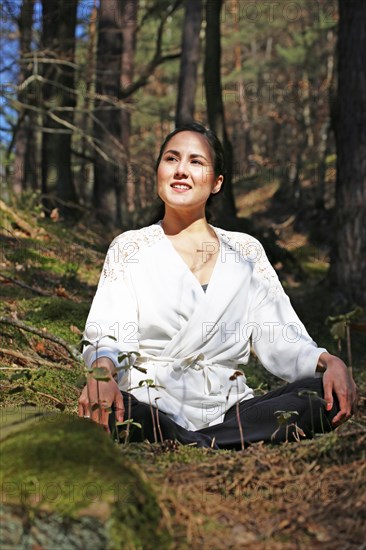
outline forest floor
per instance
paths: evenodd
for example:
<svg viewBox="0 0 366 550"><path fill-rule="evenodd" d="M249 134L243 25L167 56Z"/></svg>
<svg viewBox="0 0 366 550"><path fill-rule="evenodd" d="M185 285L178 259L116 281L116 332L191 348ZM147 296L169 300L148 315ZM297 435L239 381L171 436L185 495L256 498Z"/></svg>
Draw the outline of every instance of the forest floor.
<svg viewBox="0 0 366 550"><path fill-rule="evenodd" d="M273 446L254 445L241 452L203 450L177 445L115 445L124 458L140 465L158 498L165 528L170 532L173 549L211 550L224 548L287 549L366 549L366 400L366 359L364 335L355 331L352 335L353 371L361 393L359 414L334 432L312 440ZM54 216L53 221L20 209L10 209L0 203L0 233L1 245L0 268L0 408L29 406L77 414L77 399L85 380L85 372L77 350L108 243L114 235L106 235L103 228L86 221L71 226ZM277 266L283 282L299 315L315 340L335 353L336 345L325 323L326 317L332 312L330 291L327 284L328 250L312 244L306 232L294 229L292 218L276 210L272 223L278 242L293 254L301 268L302 276L295 275L279 262ZM253 361L245 371L249 384L260 393L280 383ZM275 189L266 189L258 196L247 195L247 203L253 197L252 218L264 227L268 224L270 199Z"/></svg>

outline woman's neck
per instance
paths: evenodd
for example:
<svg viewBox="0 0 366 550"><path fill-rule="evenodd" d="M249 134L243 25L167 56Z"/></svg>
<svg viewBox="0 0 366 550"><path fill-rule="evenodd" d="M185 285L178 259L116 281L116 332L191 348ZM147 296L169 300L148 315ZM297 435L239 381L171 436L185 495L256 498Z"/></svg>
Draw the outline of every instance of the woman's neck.
<svg viewBox="0 0 366 550"><path fill-rule="evenodd" d="M181 214L176 212L169 212L169 210L165 212L162 222L162 227L166 235L174 236L179 234L194 235L198 234L203 235L211 234L212 232L204 214L190 215Z"/></svg>

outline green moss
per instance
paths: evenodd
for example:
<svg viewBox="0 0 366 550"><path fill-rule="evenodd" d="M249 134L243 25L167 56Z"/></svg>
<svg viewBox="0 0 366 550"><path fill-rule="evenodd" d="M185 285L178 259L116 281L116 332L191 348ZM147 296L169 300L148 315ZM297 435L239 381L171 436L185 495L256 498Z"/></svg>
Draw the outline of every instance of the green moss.
<svg viewBox="0 0 366 550"><path fill-rule="evenodd" d="M156 473L158 469L161 473L172 464L188 464L197 465L209 460L215 461L218 455L230 455L234 451L221 450L219 451L207 448L198 448L193 445L185 445L175 442L172 448L169 444L166 446L159 444L152 444L148 442L142 443L131 443L127 445L122 445L120 449L121 455L127 459L133 460L134 462L142 465L144 469L152 467Z"/></svg>
<svg viewBox="0 0 366 550"><path fill-rule="evenodd" d="M320 275L324 276L327 272L329 268L329 259L327 253L310 244L307 244L291 250L292 254L299 263L304 271L308 276L314 276L315 278Z"/></svg>
<svg viewBox="0 0 366 550"><path fill-rule="evenodd" d="M84 365L75 365L69 369L64 369L45 367L40 367L36 370L28 371L29 380L25 385L25 389L26 395L22 396L24 402L26 396L33 401L44 403L45 399L43 394L51 395L63 403L69 409L75 409L77 398L85 382ZM55 403L52 399L48 399L48 404L54 407ZM22 371L11 376L20 375L27 371ZM22 383L21 378L18 382Z"/></svg>
<svg viewBox="0 0 366 550"><path fill-rule="evenodd" d="M247 384L254 390L256 395L260 395L283 384L283 382L279 378L272 374L268 371L258 362L257 363L251 358L250 362L244 368L245 375L247 380Z"/></svg>
<svg viewBox="0 0 366 550"><path fill-rule="evenodd" d="M306 262L306 261L302 263L302 267L307 274L312 275L320 275L325 276L327 273L329 269L329 264L325 262L314 261L310 261Z"/></svg>
<svg viewBox="0 0 366 550"><path fill-rule="evenodd" d="M202 448L197 448L194 446L181 445L177 451L173 452L167 452L159 454L155 457L156 465L162 465L174 463L185 464L199 464L206 460L210 457L214 458L218 451ZM224 454L227 451L223 451Z"/></svg>
<svg viewBox="0 0 366 550"><path fill-rule="evenodd" d="M161 525L162 515L154 493L144 475L137 467L122 457L108 435L97 424L69 415L58 413L35 417L32 422L24 422L24 428L5 437L1 444L1 475L2 503L7 504L20 504L28 509L40 510L60 514L64 517L76 518L82 515L98 515L98 507L106 517L106 506L108 511L106 521L107 536L110 548L145 549L156 547L161 548L169 548L169 537Z"/></svg>
<svg viewBox="0 0 366 550"><path fill-rule="evenodd" d="M8 260L13 263L32 265L32 267L41 267L45 270L52 270L57 264L57 260L50 256L50 252L44 249L37 248L37 243L33 243L29 238L20 243L20 247L14 247L10 250L8 250L6 256Z"/></svg>
<svg viewBox="0 0 366 550"><path fill-rule="evenodd" d="M78 302L56 297L45 297L28 299L20 301L20 307L24 314L23 318L25 322L40 328L45 328L54 335L59 336L65 339L70 343L76 344L80 341L80 336L76 335L70 330L70 326L74 325L83 330L90 306L90 304L85 302Z"/></svg>

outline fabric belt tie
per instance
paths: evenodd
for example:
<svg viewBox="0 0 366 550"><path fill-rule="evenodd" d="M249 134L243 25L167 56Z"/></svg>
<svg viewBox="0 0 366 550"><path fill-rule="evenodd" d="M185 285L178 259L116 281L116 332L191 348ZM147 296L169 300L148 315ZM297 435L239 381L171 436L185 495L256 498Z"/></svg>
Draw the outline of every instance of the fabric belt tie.
<svg viewBox="0 0 366 550"><path fill-rule="evenodd" d="M156 363L162 366L171 366L176 373L180 372L183 374L190 369L198 371L203 371L204 381L204 393L207 395L216 395L220 393L221 385L220 378L217 373L217 367L227 367L233 369L237 368L237 362L228 360L218 363L206 359L203 353L185 358L174 358L161 356L159 357L139 355L134 363L138 366L146 362Z"/></svg>

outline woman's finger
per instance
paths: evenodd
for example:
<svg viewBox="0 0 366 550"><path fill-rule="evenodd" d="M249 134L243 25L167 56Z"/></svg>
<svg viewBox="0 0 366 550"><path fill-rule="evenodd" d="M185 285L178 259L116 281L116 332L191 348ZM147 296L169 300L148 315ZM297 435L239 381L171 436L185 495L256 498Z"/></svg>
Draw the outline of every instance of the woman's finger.
<svg viewBox="0 0 366 550"><path fill-rule="evenodd" d="M78 405L78 416L82 417L83 415L84 417L84 407L83 402L82 404L79 400Z"/></svg>
<svg viewBox="0 0 366 550"><path fill-rule="evenodd" d="M324 376L323 380L324 398L326 402L326 410L329 411L332 409L333 405L333 388L331 382Z"/></svg>
<svg viewBox="0 0 366 550"><path fill-rule="evenodd" d="M115 414L117 422L123 422L124 420L124 405L123 398L121 392L117 391L114 402L115 412Z"/></svg>
<svg viewBox="0 0 366 550"><path fill-rule="evenodd" d="M347 417L349 410L349 403L346 394L342 391L336 392L337 394L340 409L337 415L333 418L332 423L336 425L345 421Z"/></svg>
<svg viewBox="0 0 366 550"><path fill-rule="evenodd" d="M97 403L93 403L91 409L92 407L92 412L91 419L95 422L103 426L109 434L110 431L108 425L109 412L106 410L108 407L102 405L102 403L98 404Z"/></svg>

